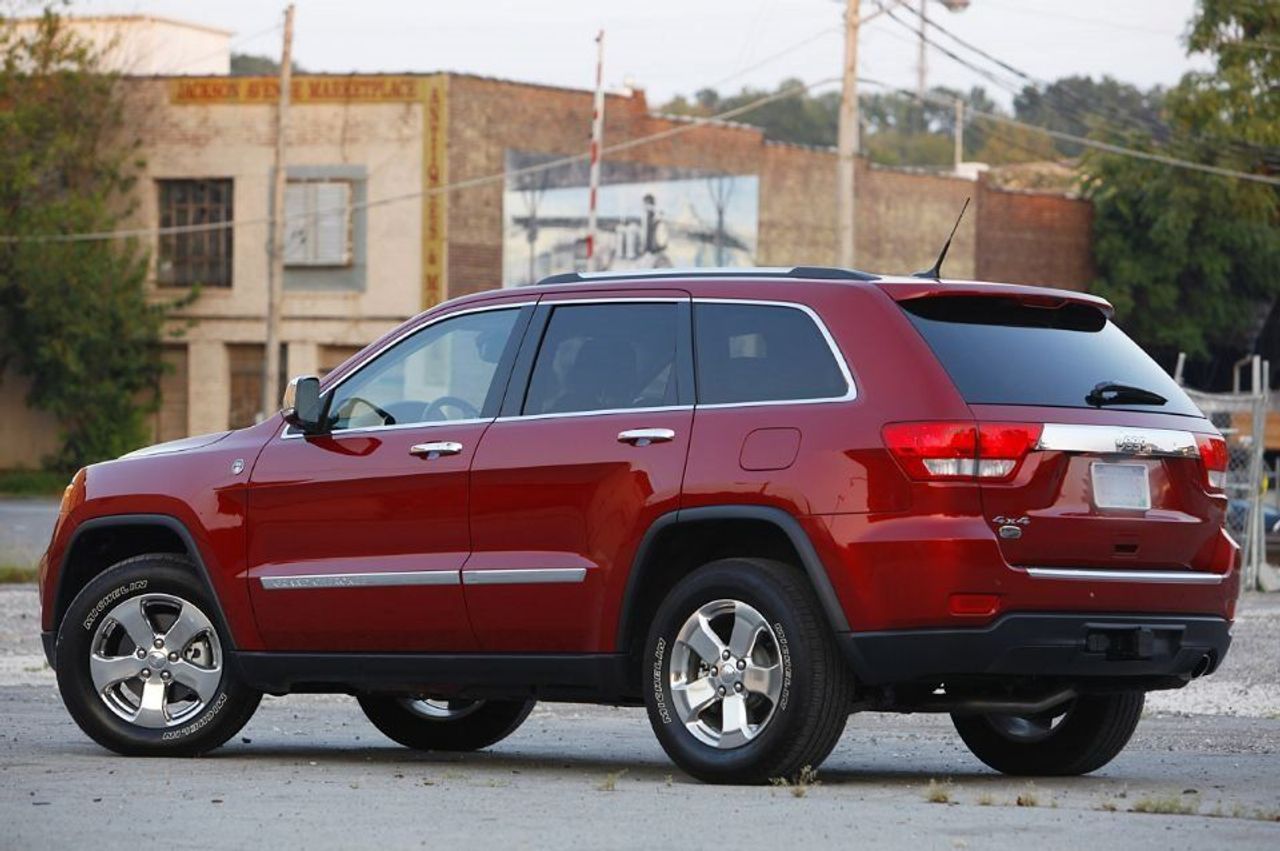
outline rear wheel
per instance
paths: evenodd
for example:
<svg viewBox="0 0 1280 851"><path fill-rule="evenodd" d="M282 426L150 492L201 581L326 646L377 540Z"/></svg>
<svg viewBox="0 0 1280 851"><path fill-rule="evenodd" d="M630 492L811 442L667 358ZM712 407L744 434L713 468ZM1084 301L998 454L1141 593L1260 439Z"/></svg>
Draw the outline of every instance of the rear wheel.
<svg viewBox="0 0 1280 851"><path fill-rule="evenodd" d="M210 617L215 610L204 584L193 574L192 564L177 555L157 554L129 558L90 581L71 603L59 629L56 648L57 680L65 704L76 723L100 745L126 755L191 756L216 748L240 730L256 709L262 695L238 682L228 670L226 654L230 642Z"/></svg>
<svg viewBox="0 0 1280 851"><path fill-rule="evenodd" d="M1004 774L1058 776L1086 774L1101 768L1117 756L1127 744L1140 719L1145 697L1141 691L1112 694L1080 696L1058 709L1037 716L1018 716L998 714L952 715L953 724L970 751L987 765Z"/></svg>
<svg viewBox="0 0 1280 851"><path fill-rule="evenodd" d="M513 733L525 720L535 705L535 701L471 700L447 700L430 698L363 695L358 698L361 708L372 723L389 738L404 746L418 750L473 751L495 744Z"/></svg>
<svg viewBox="0 0 1280 851"><path fill-rule="evenodd" d="M848 718L852 683L817 601L803 574L786 564L760 559L725 559L701 567L674 588L658 610L646 644L644 691L650 720L661 745L681 768L704 782L757 783L780 777L793 777L806 767L816 769L835 747Z"/></svg>

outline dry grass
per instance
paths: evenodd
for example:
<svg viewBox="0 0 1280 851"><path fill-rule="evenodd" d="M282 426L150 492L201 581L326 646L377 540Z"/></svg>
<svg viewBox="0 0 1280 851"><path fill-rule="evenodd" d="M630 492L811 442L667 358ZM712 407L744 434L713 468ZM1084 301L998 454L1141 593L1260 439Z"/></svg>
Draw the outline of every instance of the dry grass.
<svg viewBox="0 0 1280 851"><path fill-rule="evenodd" d="M1130 812L1169 815L1192 815L1198 813L1200 805L1200 800L1198 796L1183 796L1171 794L1163 796L1149 796L1137 800L1130 809Z"/></svg>
<svg viewBox="0 0 1280 851"><path fill-rule="evenodd" d="M623 769L618 771L607 774L602 782L597 787L599 791L606 792L612 792L616 791L617 781L627 773L627 769Z"/></svg>
<svg viewBox="0 0 1280 851"><path fill-rule="evenodd" d="M817 771L810 766L804 766L793 778L779 777L770 779L771 784L776 787L788 789L794 798L804 798L810 789L822 784L818 778Z"/></svg>
<svg viewBox="0 0 1280 851"><path fill-rule="evenodd" d="M38 569L33 566L23 566L11 564L2 564L0 568L0 584L12 584L31 583L36 581L38 577Z"/></svg>
<svg viewBox="0 0 1280 851"><path fill-rule="evenodd" d="M924 795L925 800L930 803L941 804L947 804L951 802L950 782L940 783L932 778L925 790Z"/></svg>
<svg viewBox="0 0 1280 851"><path fill-rule="evenodd" d="M1029 784L1027 788L1023 792L1019 793L1016 799L1016 805L1019 807L1036 807L1040 805L1039 797L1033 785Z"/></svg>
<svg viewBox="0 0 1280 851"><path fill-rule="evenodd" d="M977 799L977 804L980 806L992 806L996 803L993 795L989 792L982 792Z"/></svg>

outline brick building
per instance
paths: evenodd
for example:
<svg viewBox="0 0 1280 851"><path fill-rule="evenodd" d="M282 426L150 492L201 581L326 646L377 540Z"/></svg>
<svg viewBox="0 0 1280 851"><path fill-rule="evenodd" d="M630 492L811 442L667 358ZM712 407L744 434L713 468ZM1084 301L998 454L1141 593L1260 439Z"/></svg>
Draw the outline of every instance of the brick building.
<svg viewBox="0 0 1280 851"><path fill-rule="evenodd" d="M585 164L553 162L586 151L592 106L592 93L456 74L423 75L305 75L295 78L288 149L287 230L283 337L289 374L324 373L394 324L445 298L584 266ZM124 82L130 126L141 141L145 162L134 225L152 228L235 220L235 228L171 235L154 240L152 281L158 300L179 295L198 283L201 291L164 351L172 370L162 382L155 430L158 440L245 425L258 417L267 286L276 82L272 77L127 77ZM759 130L743 124L692 121L652 113L641 91L609 95L605 111L605 147L660 134L674 135L606 155L601 207L602 262L617 269L631 266L832 264L835 257L835 152L767 141ZM974 199L948 259L948 275L1083 288L1090 280L1090 205L1058 194L1007 192L961 177L876 168L859 163L856 252L860 268L899 273L929 266L966 196ZM21 406L21 382L10 374L0 424L0 469L35 465L55 446L56 424Z"/></svg>

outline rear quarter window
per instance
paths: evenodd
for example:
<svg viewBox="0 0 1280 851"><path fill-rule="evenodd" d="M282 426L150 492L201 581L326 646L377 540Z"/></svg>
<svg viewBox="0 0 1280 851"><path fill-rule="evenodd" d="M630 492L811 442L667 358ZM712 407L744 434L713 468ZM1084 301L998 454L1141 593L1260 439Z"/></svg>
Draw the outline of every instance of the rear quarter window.
<svg viewBox="0 0 1280 851"><path fill-rule="evenodd" d="M1133 410L1198 416L1202 414L1169 375L1129 337L1096 308L1078 303L1041 307L1002 297L937 296L903 301L900 306L928 344L968 403L1088 408L1087 395L1100 383L1114 383L1147 389L1167 399L1164 405L1108 404L1107 410Z"/></svg>
<svg viewBox="0 0 1280 851"><path fill-rule="evenodd" d="M723 404L832 399L846 396L851 387L827 339L810 315L802 309L783 305L701 302L693 305L698 404Z"/></svg>

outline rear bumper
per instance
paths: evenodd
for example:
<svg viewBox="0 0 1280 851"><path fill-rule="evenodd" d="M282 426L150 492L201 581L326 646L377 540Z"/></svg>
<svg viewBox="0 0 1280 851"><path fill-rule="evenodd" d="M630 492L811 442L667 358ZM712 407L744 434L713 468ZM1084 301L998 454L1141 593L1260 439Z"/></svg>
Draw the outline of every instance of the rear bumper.
<svg viewBox="0 0 1280 851"><path fill-rule="evenodd" d="M868 685L923 684L970 678L986 679L1035 677L1079 681L1105 680L1117 684L1127 679L1136 688L1178 687L1196 675L1210 673L1221 663L1231 643L1230 621L1214 616L1179 616L1019 613L1005 615L987 627L972 629L928 629L841 634L842 650L861 682Z"/></svg>

